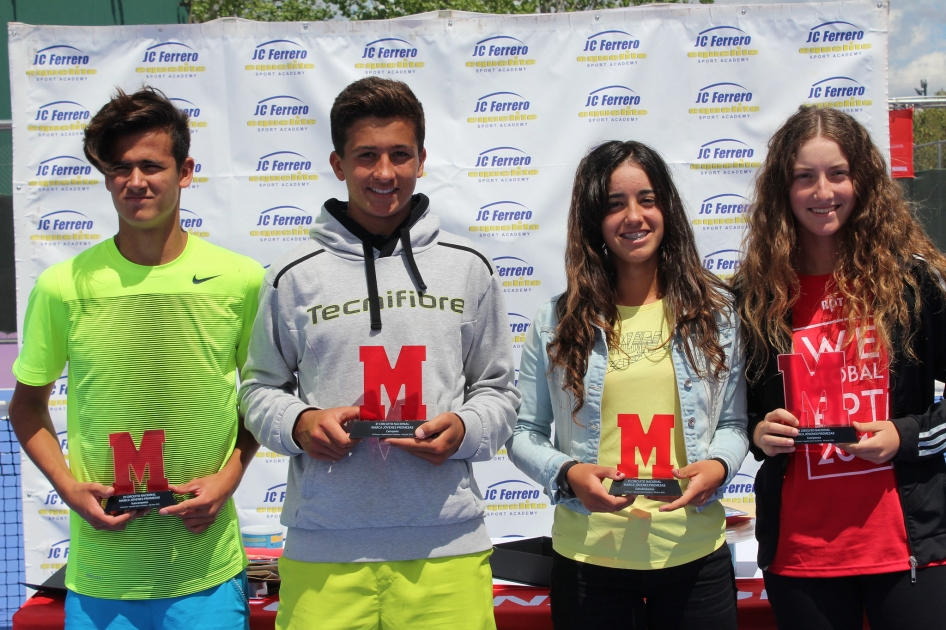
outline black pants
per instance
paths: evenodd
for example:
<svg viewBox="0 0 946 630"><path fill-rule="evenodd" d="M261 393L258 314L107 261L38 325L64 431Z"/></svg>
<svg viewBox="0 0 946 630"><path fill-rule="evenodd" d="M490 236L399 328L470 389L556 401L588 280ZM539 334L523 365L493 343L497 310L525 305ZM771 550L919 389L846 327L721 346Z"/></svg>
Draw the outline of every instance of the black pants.
<svg viewBox="0 0 946 630"><path fill-rule="evenodd" d="M946 627L946 566L917 569L916 583L911 583L910 571L834 578L802 578L781 576L768 572L764 573L766 591L780 630L861 630L865 611L872 630L940 630Z"/></svg>
<svg viewBox="0 0 946 630"><path fill-rule="evenodd" d="M553 559L550 597L553 623L555 630L617 630L621 629L680 630L735 630L737 625L735 576L729 549L725 543L720 549L700 559L676 567L648 570L615 569L574 561L556 554Z"/></svg>

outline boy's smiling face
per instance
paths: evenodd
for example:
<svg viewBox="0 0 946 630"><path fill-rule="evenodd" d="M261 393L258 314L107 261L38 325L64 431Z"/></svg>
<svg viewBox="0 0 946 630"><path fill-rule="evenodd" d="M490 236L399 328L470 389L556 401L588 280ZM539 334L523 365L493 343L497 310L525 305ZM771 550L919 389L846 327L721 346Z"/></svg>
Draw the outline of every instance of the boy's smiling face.
<svg viewBox="0 0 946 630"><path fill-rule="evenodd" d="M399 117L389 118L368 117L358 120L347 130L344 157L333 151L329 161L338 179L346 182L348 193L348 213L351 218L372 233L390 235L410 212L410 202L418 179L423 173L426 150L418 150L414 126L407 120Z"/></svg>

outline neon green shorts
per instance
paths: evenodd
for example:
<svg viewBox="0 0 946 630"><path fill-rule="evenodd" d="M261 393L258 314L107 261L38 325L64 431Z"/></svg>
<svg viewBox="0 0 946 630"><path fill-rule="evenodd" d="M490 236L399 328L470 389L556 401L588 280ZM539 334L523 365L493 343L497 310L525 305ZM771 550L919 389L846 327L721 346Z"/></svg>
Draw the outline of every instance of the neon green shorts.
<svg viewBox="0 0 946 630"><path fill-rule="evenodd" d="M316 627L322 630L415 630L419 629L470 630L494 630L492 578L489 562L491 550L467 555L405 561L357 563L325 563L303 562L280 558L279 569L282 580L276 630L308 630Z"/></svg>

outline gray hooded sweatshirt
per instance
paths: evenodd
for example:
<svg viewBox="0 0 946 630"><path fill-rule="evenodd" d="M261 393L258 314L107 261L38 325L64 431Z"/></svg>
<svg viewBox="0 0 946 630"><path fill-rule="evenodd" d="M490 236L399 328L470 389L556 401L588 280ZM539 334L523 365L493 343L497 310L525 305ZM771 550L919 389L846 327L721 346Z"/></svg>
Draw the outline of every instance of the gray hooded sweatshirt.
<svg viewBox="0 0 946 630"><path fill-rule="evenodd" d="M492 546L485 527L482 497L473 478L471 462L490 460L511 435L520 397L515 387L508 320L501 285L488 259L463 239L440 230L440 219L428 212L428 198L415 194L410 215L389 238L370 234L347 215L347 204L331 199L325 204L308 241L271 266L263 284L240 391L240 405L247 427L264 447L292 456L281 523L289 528L284 555L298 561L329 562L393 561L450 556L484 551ZM334 464L309 458L292 438L294 424L301 411L359 405L362 420L428 420L447 410L458 414L466 427L460 450L439 467L375 439L362 440L344 459Z"/></svg>

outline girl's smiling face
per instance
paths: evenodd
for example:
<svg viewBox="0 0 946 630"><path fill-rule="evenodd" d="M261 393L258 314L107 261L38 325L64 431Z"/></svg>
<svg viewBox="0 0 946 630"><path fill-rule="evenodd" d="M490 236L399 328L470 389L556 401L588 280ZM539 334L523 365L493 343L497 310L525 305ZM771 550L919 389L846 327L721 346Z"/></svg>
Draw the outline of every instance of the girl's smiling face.
<svg viewBox="0 0 946 630"><path fill-rule="evenodd" d="M835 141L822 137L814 137L799 148L793 170L792 183L789 192L790 205L799 231L800 243L819 242L834 245L837 233L850 217L856 200L848 159Z"/></svg>
<svg viewBox="0 0 946 630"><path fill-rule="evenodd" d="M662 211L657 205L653 187L646 173L638 166L632 163L624 163L611 174L609 188L608 211L601 224L602 234L613 263L619 272L633 268L656 267L658 260L657 254L664 235L664 220Z"/></svg>

